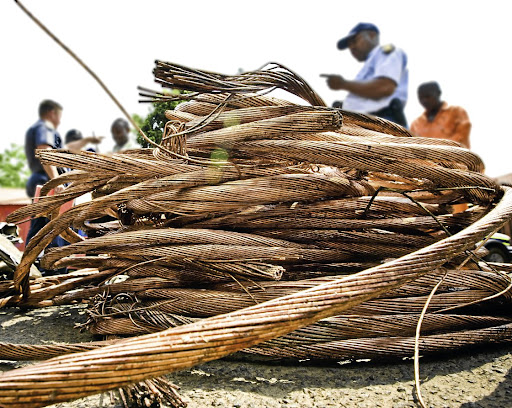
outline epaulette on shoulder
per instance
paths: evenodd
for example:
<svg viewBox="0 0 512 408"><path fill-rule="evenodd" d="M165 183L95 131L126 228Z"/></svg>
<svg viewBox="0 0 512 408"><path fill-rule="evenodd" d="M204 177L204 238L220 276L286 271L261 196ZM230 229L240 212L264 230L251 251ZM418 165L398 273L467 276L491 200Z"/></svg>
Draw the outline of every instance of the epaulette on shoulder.
<svg viewBox="0 0 512 408"><path fill-rule="evenodd" d="M395 46L392 44L386 44L381 46L381 50L382 50L384 54L388 54L392 53L395 49Z"/></svg>

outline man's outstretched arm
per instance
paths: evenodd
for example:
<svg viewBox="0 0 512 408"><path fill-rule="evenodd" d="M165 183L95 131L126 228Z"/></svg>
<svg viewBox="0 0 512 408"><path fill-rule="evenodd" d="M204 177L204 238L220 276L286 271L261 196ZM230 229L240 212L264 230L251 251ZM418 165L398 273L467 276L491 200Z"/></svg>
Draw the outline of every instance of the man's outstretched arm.
<svg viewBox="0 0 512 408"><path fill-rule="evenodd" d="M328 87L333 90L345 90L355 94L361 97L378 100L378 99L392 95L398 85L391 79L386 77L380 77L365 81L346 80L340 75L321 74L321 77L326 77Z"/></svg>

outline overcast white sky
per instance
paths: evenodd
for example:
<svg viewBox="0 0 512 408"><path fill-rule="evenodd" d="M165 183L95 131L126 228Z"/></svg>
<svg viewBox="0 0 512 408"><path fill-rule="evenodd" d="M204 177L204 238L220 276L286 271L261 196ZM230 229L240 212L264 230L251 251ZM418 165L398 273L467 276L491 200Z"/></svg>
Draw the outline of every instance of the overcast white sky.
<svg viewBox="0 0 512 408"><path fill-rule="evenodd" d="M416 88L422 81L437 80L443 89L443 97L449 103L463 106L468 112L473 124L471 136L472 149L484 159L489 177L511 173L510 153L512 129L508 121L511 110L510 54L508 50L509 18L505 1L480 2L451 0L420 2L403 0L373 1L315 1L261 0L254 2L219 0L214 1L116 0L21 0L24 5L97 73L130 113L146 114L149 106L138 103L137 85L159 89L153 80L152 71L155 58L202 69L228 74L255 69L270 61L279 62L299 74L330 104L336 99L343 99L344 93L329 91L319 73L338 73L352 79L361 66L349 54L336 50L336 42L359 21L373 22L381 29L381 43L391 42L405 50L409 58L409 101L405 110L409 123L423 111L416 98ZM2 123L1 152L12 143L23 144L25 130L37 119L37 106L43 98L55 99L65 107L59 132L63 135L71 128L78 128L85 134L106 135L108 140L99 147L105 152L111 148L110 124L122 114L91 76L25 15L13 0L2 0L0 4L1 72L0 78Z"/></svg>

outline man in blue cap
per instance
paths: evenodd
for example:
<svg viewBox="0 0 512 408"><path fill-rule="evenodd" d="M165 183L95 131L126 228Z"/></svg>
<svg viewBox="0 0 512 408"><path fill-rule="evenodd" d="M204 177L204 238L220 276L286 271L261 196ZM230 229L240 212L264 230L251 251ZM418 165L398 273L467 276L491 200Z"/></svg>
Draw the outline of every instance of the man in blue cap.
<svg viewBox="0 0 512 408"><path fill-rule="evenodd" d="M337 46L340 51L348 48L355 59L365 63L354 80L348 80L339 75L320 75L327 78L327 84L330 89L349 91L343 103L344 110L370 114L384 118L405 126L407 125L403 109L407 101L408 81L407 56L402 50L390 45L379 46L379 30L373 23L359 23L350 31L348 35L338 41Z"/></svg>

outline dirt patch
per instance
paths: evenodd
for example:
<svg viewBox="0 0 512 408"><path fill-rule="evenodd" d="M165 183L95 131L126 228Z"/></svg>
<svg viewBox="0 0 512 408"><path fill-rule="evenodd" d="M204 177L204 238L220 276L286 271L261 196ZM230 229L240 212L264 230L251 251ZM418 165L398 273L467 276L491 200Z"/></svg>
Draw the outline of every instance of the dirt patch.
<svg viewBox="0 0 512 408"><path fill-rule="evenodd" d="M169 379L180 387L179 393L189 408L210 407L252 408L347 407L391 407L396 408L417 407L413 392L414 382L413 364L411 360L382 364L367 362L322 365L307 363L296 364L269 362L254 362L236 355L226 359L212 362L170 375ZM434 359L421 359L422 394L428 407L473 407L500 408L512 406L512 345L498 346ZM22 311L16 308L0 310L0 335L3 342L36 344L41 343L91 341L93 337L74 328L75 323L85 321L85 309L78 306ZM51 407L67 408L121 407L121 403L107 393L67 403L56 404ZM0 361L0 370L4 371L21 366L26 363Z"/></svg>

